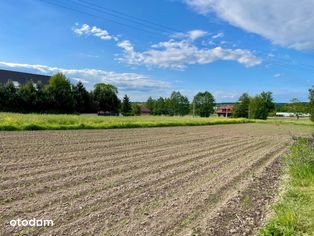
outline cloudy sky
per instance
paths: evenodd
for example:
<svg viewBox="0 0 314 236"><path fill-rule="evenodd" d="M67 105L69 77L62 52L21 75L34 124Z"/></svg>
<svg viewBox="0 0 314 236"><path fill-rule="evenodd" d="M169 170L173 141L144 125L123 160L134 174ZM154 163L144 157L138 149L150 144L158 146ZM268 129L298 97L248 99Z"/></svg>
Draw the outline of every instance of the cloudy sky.
<svg viewBox="0 0 314 236"><path fill-rule="evenodd" d="M51 75L61 71L67 75L74 83L80 79L90 90L95 83L103 82L117 85L121 97L127 92L133 101L144 101L149 96L168 96L174 90L180 91L191 99L196 92L207 90L213 93L218 102L236 101L244 91L254 95L264 90L272 91L277 102L286 102L295 97L303 101L307 101L307 91L314 83L314 13L314 1L310 0L289 1L283 0L176 0L106 0L21 0L17 1L2 0L0 4L0 68Z"/></svg>

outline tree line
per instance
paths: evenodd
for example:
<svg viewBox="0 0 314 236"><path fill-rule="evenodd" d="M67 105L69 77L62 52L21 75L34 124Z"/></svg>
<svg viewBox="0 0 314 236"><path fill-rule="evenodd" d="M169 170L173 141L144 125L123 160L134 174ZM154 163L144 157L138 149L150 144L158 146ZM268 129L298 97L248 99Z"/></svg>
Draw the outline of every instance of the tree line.
<svg viewBox="0 0 314 236"><path fill-rule="evenodd" d="M181 116L185 116L183 115L191 114L203 117L208 117L214 113L215 100L213 95L209 91L200 92L195 95L191 104L186 96L182 95L179 91L174 91L169 98L158 97L158 99L154 99L151 97L149 97L145 104L148 109L150 110L153 115L160 115Z"/></svg>
<svg viewBox="0 0 314 236"><path fill-rule="evenodd" d="M124 96L122 102L118 97L118 89L112 85L103 83L99 83L95 85L93 90L87 91L82 82L79 82L75 85L71 84L68 78L62 73L58 73L50 78L49 82L45 85L40 82L29 81L16 87L12 81L8 81L5 85L0 84L0 111L28 113L32 112L43 113L93 113L101 111L107 112L111 115L116 115L120 113L124 115L139 115L141 112L141 104L132 104L128 96ZM289 104L279 105L274 104L271 92L264 92L255 96L250 96L246 93L242 94L239 99L235 104L233 110L233 117L239 117L255 119L267 119L268 115L277 111L284 111L304 113L310 112L312 121L314 121L314 85L309 91L309 103L301 103L297 99L293 99ZM152 115L184 116L188 114L203 117L208 117L214 113L215 103L215 97L208 91L197 93L193 98L192 102L178 91L174 91L169 97L160 97L156 99L149 97L145 104L146 108L150 110Z"/></svg>
<svg viewBox="0 0 314 236"><path fill-rule="evenodd" d="M233 117L238 118L243 117L241 118L260 119L267 119L269 113L273 112L275 108L275 105L273 101L272 93L270 92L262 92L261 94L251 97L246 93L243 93L240 97L238 101L234 106L233 111Z"/></svg>
<svg viewBox="0 0 314 236"><path fill-rule="evenodd" d="M0 111L28 113L32 112L45 113L93 113L99 111L108 111L112 114L117 114L120 112L127 116L132 113L131 104L126 94L122 102L121 102L117 95L118 91L117 88L109 84L100 83L95 85L92 91L88 92L81 81L74 85L73 86L63 73L58 73L50 78L48 84L44 85L40 82L29 81L16 87L13 82L9 80L5 85L0 84Z"/></svg>
<svg viewBox="0 0 314 236"><path fill-rule="evenodd" d="M292 98L289 103L275 104L273 101L272 92L263 92L259 95L254 97L250 97L247 93L242 94L237 102L234 106L233 113L233 117L238 118L236 117L241 117L255 119L267 119L267 116L275 116L275 112L280 112L303 113L309 113L311 116L311 120L314 121L314 85L309 91L309 98L310 102L300 102L297 98Z"/></svg>

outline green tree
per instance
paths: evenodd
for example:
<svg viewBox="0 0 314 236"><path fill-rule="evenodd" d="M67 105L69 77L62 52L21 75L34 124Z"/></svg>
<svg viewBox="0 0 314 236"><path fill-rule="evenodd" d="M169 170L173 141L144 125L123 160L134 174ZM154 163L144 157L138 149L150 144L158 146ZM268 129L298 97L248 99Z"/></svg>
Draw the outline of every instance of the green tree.
<svg viewBox="0 0 314 236"><path fill-rule="evenodd" d="M45 88L44 84L41 81L37 81L35 85L36 90L36 94L35 107L37 108L35 108L37 112L46 112L52 109L49 108L50 104L48 99L48 95Z"/></svg>
<svg viewBox="0 0 314 236"><path fill-rule="evenodd" d="M118 113L119 112L120 104L121 103L117 95L118 91L117 88L112 85L108 84L101 83L97 84L96 83L93 93L94 100L98 111L106 111L114 113Z"/></svg>
<svg viewBox="0 0 314 236"><path fill-rule="evenodd" d="M79 81L74 87L73 85L73 90L74 106L74 110L79 113L87 112L89 111L90 103L90 96L88 92L81 81Z"/></svg>
<svg viewBox="0 0 314 236"><path fill-rule="evenodd" d="M17 98L18 108L20 112L32 112L36 111L36 108L37 92L32 81L27 81L26 83L21 85L17 91Z"/></svg>
<svg viewBox="0 0 314 236"><path fill-rule="evenodd" d="M247 93L243 93L240 97L238 102L234 105L233 112L233 117L240 118L238 117L248 118L248 114L250 99L249 95Z"/></svg>
<svg viewBox="0 0 314 236"><path fill-rule="evenodd" d="M274 110L275 106L273 102L272 93L270 92L262 92L261 94L250 99L249 108L249 118L252 119L267 119L268 114Z"/></svg>
<svg viewBox="0 0 314 236"><path fill-rule="evenodd" d="M137 116L141 115L141 105L137 104L133 104L132 107L132 113Z"/></svg>
<svg viewBox="0 0 314 236"><path fill-rule="evenodd" d="M156 101L150 96L147 100L145 104L146 107L150 110L153 115L154 113L154 109L155 103Z"/></svg>
<svg viewBox="0 0 314 236"><path fill-rule="evenodd" d="M172 115L178 115L183 116L188 114L190 106L188 98L185 96L184 96L179 92L173 91L169 100L170 109L169 113Z"/></svg>
<svg viewBox="0 0 314 236"><path fill-rule="evenodd" d="M167 111L165 99L162 97L161 97L157 99L154 105L153 111L154 109L154 114L159 115L161 115L166 114L166 110Z"/></svg>
<svg viewBox="0 0 314 236"><path fill-rule="evenodd" d="M291 99L289 104L287 104L288 108L289 113L290 112L297 113L308 113L308 104L300 101L296 98L293 98Z"/></svg>
<svg viewBox="0 0 314 236"><path fill-rule="evenodd" d="M48 85L46 87L47 96L51 111L61 113L72 113L74 109L74 102L71 84L64 74L60 73L58 73L50 78Z"/></svg>
<svg viewBox="0 0 314 236"><path fill-rule="evenodd" d="M213 96L210 92L206 91L204 93L200 92L195 95L193 101L193 109L196 115L198 115L202 117L209 117L210 115L210 114L214 113L214 110L215 100Z"/></svg>
<svg viewBox="0 0 314 236"><path fill-rule="evenodd" d="M274 102L273 101L272 92L262 92L260 95L266 108L267 112L268 113L272 112L274 110L275 106Z"/></svg>
<svg viewBox="0 0 314 236"><path fill-rule="evenodd" d="M5 111L16 111L18 107L17 100L17 90L12 80L9 80L6 84L4 88L4 107Z"/></svg>
<svg viewBox="0 0 314 236"><path fill-rule="evenodd" d="M126 116L130 116L132 113L132 108L131 103L128 96L126 94L123 98L123 100L121 110L123 115Z"/></svg>
<svg viewBox="0 0 314 236"><path fill-rule="evenodd" d="M2 84L1 82L0 84L0 111L5 111L5 88Z"/></svg>
<svg viewBox="0 0 314 236"><path fill-rule="evenodd" d="M309 101L310 99L309 106L309 112L311 116L310 119L311 117L311 121L314 121L314 86L311 86L313 87L309 89Z"/></svg>
<svg viewBox="0 0 314 236"><path fill-rule="evenodd" d="M261 96L259 95L254 97L253 96L250 100L249 107L249 118L252 119L267 119L268 112L264 102Z"/></svg>

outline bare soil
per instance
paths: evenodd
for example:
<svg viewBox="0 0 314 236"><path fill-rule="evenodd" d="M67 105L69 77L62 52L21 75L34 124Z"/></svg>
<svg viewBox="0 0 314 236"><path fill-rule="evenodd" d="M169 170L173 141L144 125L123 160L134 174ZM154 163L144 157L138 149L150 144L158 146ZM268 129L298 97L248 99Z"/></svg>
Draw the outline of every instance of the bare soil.
<svg viewBox="0 0 314 236"><path fill-rule="evenodd" d="M264 219L267 207L273 200L277 192L282 166L281 158L287 151L295 136L310 134L310 130L297 126L256 124L211 126L131 129L63 131L0 132L0 235L166 235L254 235ZM9 222L18 219L51 219L55 224L51 227L12 227Z"/></svg>

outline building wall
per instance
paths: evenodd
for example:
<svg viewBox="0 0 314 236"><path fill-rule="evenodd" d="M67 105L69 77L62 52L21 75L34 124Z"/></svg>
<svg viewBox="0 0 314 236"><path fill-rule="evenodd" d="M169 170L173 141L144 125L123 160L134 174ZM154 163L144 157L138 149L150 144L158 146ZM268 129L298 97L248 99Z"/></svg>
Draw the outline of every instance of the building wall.
<svg viewBox="0 0 314 236"><path fill-rule="evenodd" d="M37 82L40 81L44 84L47 84L50 78L50 76L34 74L21 72L5 70L1 70L0 68L0 83L4 84L7 83L8 80L11 80L20 84L23 84L30 80L32 80L33 82Z"/></svg>

